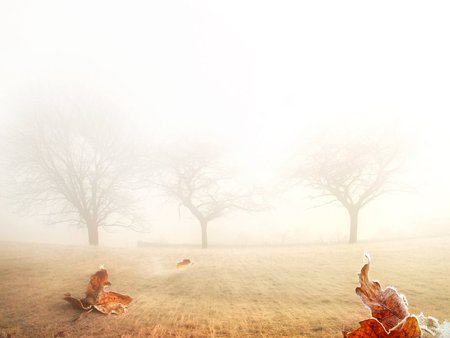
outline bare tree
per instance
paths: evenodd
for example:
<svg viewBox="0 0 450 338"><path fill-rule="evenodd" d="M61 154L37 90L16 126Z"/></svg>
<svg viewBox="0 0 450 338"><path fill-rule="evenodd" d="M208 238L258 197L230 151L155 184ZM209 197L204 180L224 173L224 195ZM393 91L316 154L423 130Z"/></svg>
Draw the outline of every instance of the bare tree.
<svg viewBox="0 0 450 338"><path fill-rule="evenodd" d="M154 162L150 171L154 173L152 177L147 177L151 184L157 187L169 198L179 203L179 207L184 206L198 221L201 228L202 248L208 248L208 239L207 232L209 223L214 220L225 215L234 210L238 209L250 211L255 211L263 209L263 204L255 201L257 194L253 188L244 188L236 182L226 170L220 164L220 157L218 149L209 145L188 142L162 151L157 157L158 161Z"/></svg>
<svg viewBox="0 0 450 338"><path fill-rule="evenodd" d="M332 142L318 141L309 150L303 163L295 172L293 176L296 180L319 193L310 197L314 199L320 198L323 202L319 206L336 202L346 208L350 218L350 231L349 242L354 244L357 240L358 224L358 216L361 209L375 199L389 192L399 190L395 178L402 164L400 149L398 143L377 142L366 137L346 142Z"/></svg>
<svg viewBox="0 0 450 338"><path fill-rule="evenodd" d="M13 178L16 183L17 197L24 205L39 206L33 210L44 210L44 214L49 215L53 223L68 223L87 227L90 246L99 244L99 227L123 227L140 230L136 214L133 209L133 200L128 194L127 186L132 173L133 163L129 149L120 140L120 136L114 133L109 115L75 114L64 114L57 109L53 112L37 113L16 131L13 140L12 164L14 169Z"/></svg>

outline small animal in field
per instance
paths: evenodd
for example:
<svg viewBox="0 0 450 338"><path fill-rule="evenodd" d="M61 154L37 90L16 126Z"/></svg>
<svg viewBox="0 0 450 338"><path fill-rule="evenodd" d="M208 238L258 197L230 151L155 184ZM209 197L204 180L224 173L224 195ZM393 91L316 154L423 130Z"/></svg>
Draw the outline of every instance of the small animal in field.
<svg viewBox="0 0 450 338"><path fill-rule="evenodd" d="M183 268L188 266L192 264L190 260L191 259L183 259L183 260L177 263L176 266L177 269Z"/></svg>

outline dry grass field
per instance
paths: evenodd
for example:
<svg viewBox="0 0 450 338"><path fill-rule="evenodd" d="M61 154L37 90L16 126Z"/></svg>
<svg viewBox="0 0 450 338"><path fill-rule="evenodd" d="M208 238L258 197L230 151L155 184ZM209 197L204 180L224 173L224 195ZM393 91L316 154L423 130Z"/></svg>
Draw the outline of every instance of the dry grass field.
<svg viewBox="0 0 450 338"><path fill-rule="evenodd" d="M341 337L341 330L357 328L359 320L368 318L369 312L353 292L358 283L357 275L362 265L363 252L368 251L372 255L371 277L380 281L383 287L392 285L407 296L411 313L433 315L441 320L450 318L450 238L377 243L362 243L354 245L334 245L279 248L213 248L205 250L189 248L137 248L131 249L82 247L0 242L0 337L275 337ZM126 314L119 316L91 313L77 321L72 321L80 314L61 298L67 292L82 297L90 275L96 271L101 263L107 268L112 285L111 289L134 297ZM182 270L175 269L175 263L184 258L190 258L195 264Z"/></svg>

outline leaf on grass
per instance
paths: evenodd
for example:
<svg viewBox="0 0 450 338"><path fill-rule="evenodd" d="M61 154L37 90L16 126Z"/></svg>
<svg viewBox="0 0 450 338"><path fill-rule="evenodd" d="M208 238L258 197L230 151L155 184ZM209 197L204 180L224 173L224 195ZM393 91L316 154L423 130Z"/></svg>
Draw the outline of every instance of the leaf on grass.
<svg viewBox="0 0 450 338"><path fill-rule="evenodd" d="M72 297L70 293L67 293L63 299L69 302L74 308L89 312L94 308L100 312L106 314L121 314L125 312L127 306L133 299L129 296L114 292L108 292L104 291L105 286L110 286L107 270L101 267L101 269L92 275L86 289L86 297L82 299Z"/></svg>
<svg viewBox="0 0 450 338"><path fill-rule="evenodd" d="M104 290L104 286L109 286L112 284L109 282L108 271L101 266L100 270L99 270L91 276L88 284L86 290L86 301L90 304L95 304L97 298Z"/></svg>
<svg viewBox="0 0 450 338"><path fill-rule="evenodd" d="M92 305L87 304L84 299L80 299L72 297L70 293L67 293L64 298L64 300L65 300L71 304L74 308L86 311L90 310L92 307Z"/></svg>
<svg viewBox="0 0 450 338"><path fill-rule="evenodd" d="M183 259L183 260L177 263L176 266L177 269L183 268L189 266L191 263L190 259Z"/></svg>
<svg viewBox="0 0 450 338"><path fill-rule="evenodd" d="M351 332L343 332L343 336L346 338L375 338L387 337L388 334L382 325L378 320L372 318L359 322L360 328L355 330Z"/></svg>
<svg viewBox="0 0 450 338"><path fill-rule="evenodd" d="M405 319L389 332L389 337L398 338L414 338L421 337L422 333L417 318L414 316L409 316Z"/></svg>
<svg viewBox="0 0 450 338"><path fill-rule="evenodd" d="M111 292L104 292L102 293L97 297L96 304L97 305L112 303L118 303L127 306L132 300L133 299L129 296L114 292L110 291Z"/></svg>
<svg viewBox="0 0 450 338"><path fill-rule="evenodd" d="M398 325L388 332L381 323L377 319L373 318L366 320L360 322L360 328L352 332L343 332L343 336L346 338L414 338L421 337L421 330L417 318L413 316L409 316L402 321Z"/></svg>
<svg viewBox="0 0 450 338"><path fill-rule="evenodd" d="M447 328L445 321L441 326L437 319L431 316L425 317L422 312L419 316L409 315L406 298L397 292L393 287L388 287L384 291L378 281L370 281L368 274L370 263L369 255L364 254L368 261L362 268L359 277L361 286L356 288L356 292L361 298L364 304L371 310L373 318L368 319L360 322L360 328L351 332L343 332L344 337L353 338L414 338L421 337L423 332L439 337L450 337L450 324Z"/></svg>
<svg viewBox="0 0 450 338"><path fill-rule="evenodd" d="M356 292L361 298L364 304L370 308L373 317L379 321L384 327L388 331L400 323L405 318L409 315L406 298L391 287L387 287L384 291L381 287L380 283L376 281L370 281L368 275L370 264L370 260L363 266L359 275L359 278L361 286L356 288Z"/></svg>
<svg viewBox="0 0 450 338"><path fill-rule="evenodd" d="M118 315L122 314L127 311L126 310L126 306L120 303L104 303L106 304L102 304L94 305L94 308L100 312L106 314L118 314Z"/></svg>

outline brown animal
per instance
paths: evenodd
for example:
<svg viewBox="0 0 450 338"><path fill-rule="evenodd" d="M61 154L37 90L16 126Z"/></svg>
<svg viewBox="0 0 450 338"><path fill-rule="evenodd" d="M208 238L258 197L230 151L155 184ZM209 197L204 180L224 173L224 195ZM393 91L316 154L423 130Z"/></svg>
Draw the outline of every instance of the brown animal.
<svg viewBox="0 0 450 338"><path fill-rule="evenodd" d="M176 266L177 270L178 269L186 267L191 264L191 263L190 259L183 259L182 261L177 263Z"/></svg>

